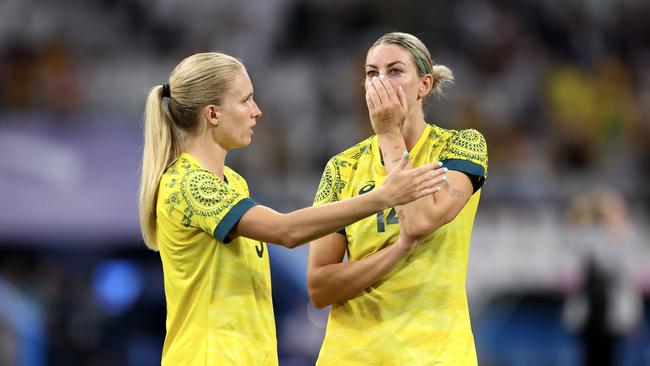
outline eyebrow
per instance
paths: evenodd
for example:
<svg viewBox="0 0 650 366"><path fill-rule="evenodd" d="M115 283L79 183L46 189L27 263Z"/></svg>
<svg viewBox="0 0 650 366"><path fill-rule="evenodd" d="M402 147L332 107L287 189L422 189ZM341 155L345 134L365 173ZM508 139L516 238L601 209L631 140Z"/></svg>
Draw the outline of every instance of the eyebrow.
<svg viewBox="0 0 650 366"><path fill-rule="evenodd" d="M404 62L400 61L395 61L390 63L385 67L390 67L395 65L397 64L401 64L405 66L407 65ZM371 64L367 64L365 65L368 69L368 67L373 68L379 68L376 66Z"/></svg>
<svg viewBox="0 0 650 366"><path fill-rule="evenodd" d="M250 93L246 95L243 99L244 100L249 99L253 94L253 92L250 92Z"/></svg>

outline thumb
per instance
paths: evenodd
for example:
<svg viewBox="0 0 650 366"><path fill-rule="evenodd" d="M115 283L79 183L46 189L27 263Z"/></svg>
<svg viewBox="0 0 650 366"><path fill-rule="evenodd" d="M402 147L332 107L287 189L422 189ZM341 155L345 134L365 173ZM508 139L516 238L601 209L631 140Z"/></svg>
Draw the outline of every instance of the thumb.
<svg viewBox="0 0 650 366"><path fill-rule="evenodd" d="M409 161L409 155L408 151L404 151L403 155L398 164L395 168L401 170L405 169Z"/></svg>

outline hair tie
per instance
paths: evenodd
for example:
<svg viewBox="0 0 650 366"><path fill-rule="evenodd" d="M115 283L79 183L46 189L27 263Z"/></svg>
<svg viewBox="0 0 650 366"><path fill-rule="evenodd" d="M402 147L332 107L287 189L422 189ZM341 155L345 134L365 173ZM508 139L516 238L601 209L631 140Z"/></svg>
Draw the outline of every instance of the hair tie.
<svg viewBox="0 0 650 366"><path fill-rule="evenodd" d="M165 98L169 98L171 97L171 93L170 86L168 83L166 83L162 85L162 97Z"/></svg>

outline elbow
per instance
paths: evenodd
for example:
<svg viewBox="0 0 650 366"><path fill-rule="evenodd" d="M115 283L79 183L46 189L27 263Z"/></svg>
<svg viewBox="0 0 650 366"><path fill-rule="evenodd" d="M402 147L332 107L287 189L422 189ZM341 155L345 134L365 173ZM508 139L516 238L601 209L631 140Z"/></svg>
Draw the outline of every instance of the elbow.
<svg viewBox="0 0 650 366"><path fill-rule="evenodd" d="M319 290L318 281L315 275L310 274L308 277L308 295L310 299L313 304L317 309L321 309L331 304L329 303L324 295L323 291Z"/></svg>
<svg viewBox="0 0 650 366"><path fill-rule="evenodd" d="M401 225L401 230L403 230L406 235L417 240L421 240L432 234L435 230L447 223L441 219L437 220L431 219L421 219L419 220L415 220Z"/></svg>
<svg viewBox="0 0 650 366"><path fill-rule="evenodd" d="M302 244L302 241L294 234L290 232L288 232L281 236L278 244L290 249L296 248Z"/></svg>
<svg viewBox="0 0 650 366"><path fill-rule="evenodd" d="M403 225L401 228L402 231L404 231L405 235L411 238L418 240L418 241L424 239L428 234L426 228L422 226L408 225Z"/></svg>
<svg viewBox="0 0 650 366"><path fill-rule="evenodd" d="M318 303L312 302L314 304L315 308L319 309L319 310L324 308L328 306L329 305L331 304L322 303L321 305L316 304Z"/></svg>
<svg viewBox="0 0 650 366"><path fill-rule="evenodd" d="M292 249L302 244L302 239L296 231L289 224L283 223L274 231L276 236L275 244L276 243L287 248Z"/></svg>
<svg viewBox="0 0 650 366"><path fill-rule="evenodd" d="M321 297L314 294L310 293L309 297L313 304L315 308L320 309L322 309L331 304Z"/></svg>

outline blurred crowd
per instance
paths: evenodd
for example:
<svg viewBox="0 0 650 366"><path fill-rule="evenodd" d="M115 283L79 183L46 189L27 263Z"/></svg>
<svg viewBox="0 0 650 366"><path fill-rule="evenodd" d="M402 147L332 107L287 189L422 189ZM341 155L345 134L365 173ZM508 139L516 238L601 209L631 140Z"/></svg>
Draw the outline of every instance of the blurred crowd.
<svg viewBox="0 0 650 366"><path fill-rule="evenodd" d="M56 124L116 121L138 128L145 91L152 85L163 83L174 63L193 52L219 50L240 57L250 70L263 115L253 150L237 164L245 172L257 172L249 179L290 184L305 176L318 175L326 158L370 134L361 85L364 53L375 38L388 31L401 30L417 34L430 48L435 61L453 68L457 81L444 98L431 102L429 121L449 128L477 128L486 135L490 150L491 181L483 204L543 204L569 198L593 182L612 185L646 210L650 204L650 192L644 184L650 171L650 26L645 20L650 14L650 4L640 0L555 2L464 0L445 5L436 2L343 0L331 1L254 0L213 2L196 0L186 2L129 0L107 1L38 1L5 0L0 5L0 112L4 115L36 114ZM296 193L300 200L313 191L311 187ZM276 185L259 193L272 198Z"/></svg>
<svg viewBox="0 0 650 366"><path fill-rule="evenodd" d="M643 0L459 0L454 2L365 0L191 0L183 1L157 0L0 0L0 156L0 183L16 182L16 165L9 162L10 145L3 141L17 131L47 131L42 137L73 135L75 130L119 129L139 142L143 107L148 88L165 82L173 66L184 57L199 51L222 51L242 59L252 78L257 102L264 114L258 122L253 143L247 150L230 154L227 163L247 178L254 199L279 209L293 209L310 204L326 159L372 134L362 91L364 57L368 47L383 33L400 30L417 35L429 48L435 62L451 67L456 80L442 97L429 101L427 121L451 129L476 128L486 136L489 153L488 182L483 190L473 242L468 283L471 306L484 305L501 290L553 286L571 294L564 315L567 327L579 328L588 318L584 311L590 265L620 269L610 276L620 282L628 300L622 311L627 333L643 320L642 295L650 292L650 270L645 270L650 251L645 235L650 207L650 14L650 2ZM67 346L78 354L51 364L125 364L125 358L79 356L80 351L95 349L112 318L96 308L98 302L67 298L67 290L91 296L93 286L59 282L79 275L65 270L84 259L23 263L31 254L19 251L20 256L0 255L0 292L41 305L24 319L47 317L34 346L50 350L49 357L65 357ZM9 355L16 346L7 335L23 325L8 326L12 316L0 312L0 355ZM13 248L50 246L45 239L16 241L0 232L0 252L14 254ZM306 296L276 300L305 310ZM120 194L135 202L137 185L124 186ZM158 344L137 348L134 361L147 356ZM138 232L130 225L122 230L136 248ZM68 336L39 344L42 333ZM74 331L98 328L93 339ZM40 283L38 287L26 286L25 278ZM305 276L301 268L285 275ZM125 155L136 165L141 156ZM14 208L28 213L32 204ZM288 324L314 321L293 318ZM82 275L91 278L94 269L88 268ZM138 172L122 171L134 180ZM162 326L164 316L150 322ZM137 223L134 209L127 217ZM278 325L280 337L288 328ZM20 364L38 366L38 360ZM482 343L478 332L479 360Z"/></svg>

